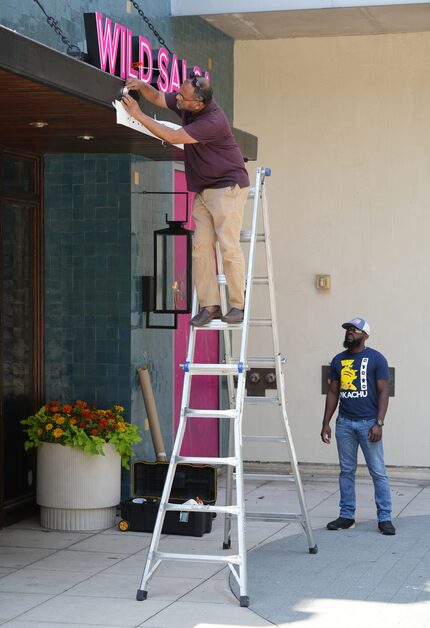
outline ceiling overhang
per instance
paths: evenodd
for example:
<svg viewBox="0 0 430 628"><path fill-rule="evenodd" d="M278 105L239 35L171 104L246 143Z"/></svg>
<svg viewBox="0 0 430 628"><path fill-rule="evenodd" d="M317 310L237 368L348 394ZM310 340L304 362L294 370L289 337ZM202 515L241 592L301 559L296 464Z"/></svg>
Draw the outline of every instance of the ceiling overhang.
<svg viewBox="0 0 430 628"><path fill-rule="evenodd" d="M120 98L123 81L82 61L75 59L0 25L0 87L2 95L0 102L0 144L7 148L28 151L40 154L51 153L134 153L152 160L183 160L183 151L137 131L116 123L116 112L111 102ZM232 129L246 160L255 160L257 151L257 137L237 129ZM160 109L142 99L138 102L146 115L177 123L179 119L171 110L164 109L160 116ZM30 123L39 121L48 123L42 128L34 128ZM91 140L80 139L80 136L93 136Z"/></svg>
<svg viewBox="0 0 430 628"><path fill-rule="evenodd" d="M307 37L326 37L356 35L374 35L430 31L430 2L419 1L412 2L396 0L375 0L368 4L355 0L268 0L263 5L260 0L204 0L197 4L191 0L172 0L172 12L175 16L198 15L235 40L273 39Z"/></svg>

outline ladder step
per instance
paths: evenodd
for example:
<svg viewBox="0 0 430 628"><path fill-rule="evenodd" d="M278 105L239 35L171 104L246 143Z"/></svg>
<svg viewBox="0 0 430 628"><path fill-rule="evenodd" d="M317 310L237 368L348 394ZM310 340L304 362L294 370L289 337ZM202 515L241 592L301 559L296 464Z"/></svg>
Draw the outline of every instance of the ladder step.
<svg viewBox="0 0 430 628"><path fill-rule="evenodd" d="M240 241L243 242L249 242L251 241L252 233L251 231L241 231L240 237ZM265 234L263 233L257 233L256 238L257 242L265 242Z"/></svg>
<svg viewBox="0 0 430 628"><path fill-rule="evenodd" d="M271 442L286 443L287 441L286 437L274 436L250 435L243 435L243 440L247 441L266 442Z"/></svg>
<svg viewBox="0 0 430 628"><path fill-rule="evenodd" d="M172 456L171 460L177 463L182 463L202 465L224 465L237 466L237 458L233 457L208 457Z"/></svg>
<svg viewBox="0 0 430 628"><path fill-rule="evenodd" d="M233 515L239 515L239 509L237 505L223 506L199 505L173 504L172 503L166 503L164 507L165 511L192 512L200 512L221 513Z"/></svg>
<svg viewBox="0 0 430 628"><path fill-rule="evenodd" d="M255 396L245 396L244 398L244 402L249 404L252 405L269 404L276 405L281 405L281 403L278 397Z"/></svg>
<svg viewBox="0 0 430 628"><path fill-rule="evenodd" d="M179 365L184 369L184 371L194 375L237 375L244 372L248 368L242 364L240 367L240 363L230 364L192 364L184 363L183 365Z"/></svg>
<svg viewBox="0 0 430 628"><path fill-rule="evenodd" d="M272 319L264 319L260 318L262 319L250 319L249 323L251 327L252 326L264 326L271 327L272 325Z"/></svg>
<svg viewBox="0 0 430 628"><path fill-rule="evenodd" d="M274 357L268 356L248 356L247 361L247 365L249 368L256 367L268 368L276 366L276 361ZM232 357L231 360L233 362L237 362L240 360L236 357Z"/></svg>
<svg viewBox="0 0 430 628"><path fill-rule="evenodd" d="M159 560L167 559L168 560L191 561L216 562L238 565L242 563L240 556L236 555L209 555L187 554L174 553L154 551L153 554L154 559Z"/></svg>
<svg viewBox="0 0 430 628"><path fill-rule="evenodd" d="M277 481L293 482L296 480L292 474L280 474L258 473L259 472L254 473L248 472L250 473L244 473L243 476L245 480L249 479L250 480L256 480Z"/></svg>
<svg viewBox="0 0 430 628"><path fill-rule="evenodd" d="M193 327L194 331L206 331L211 330L224 331L229 329L233 329L235 330L244 328L242 323L229 324L224 322L220 319L213 319L208 323L201 327Z"/></svg>
<svg viewBox="0 0 430 628"><path fill-rule="evenodd" d="M248 519L270 521L293 521L304 522L305 519L302 514L286 513L277 512L279 513L269 512L246 512L246 518Z"/></svg>
<svg viewBox="0 0 430 628"><path fill-rule="evenodd" d="M227 283L226 278L224 274L218 274L216 277L219 285L227 285Z"/></svg>
<svg viewBox="0 0 430 628"><path fill-rule="evenodd" d="M292 521L305 522L303 515L294 513L268 512L246 512L246 518L255 520L274 521Z"/></svg>
<svg viewBox="0 0 430 628"><path fill-rule="evenodd" d="M199 409L185 408L184 414L188 417L193 418L226 418L233 419L237 418L237 414L236 410L221 410L203 409Z"/></svg>
<svg viewBox="0 0 430 628"><path fill-rule="evenodd" d="M258 285L268 285L269 281L269 278L265 276L255 276L253 279L253 284Z"/></svg>

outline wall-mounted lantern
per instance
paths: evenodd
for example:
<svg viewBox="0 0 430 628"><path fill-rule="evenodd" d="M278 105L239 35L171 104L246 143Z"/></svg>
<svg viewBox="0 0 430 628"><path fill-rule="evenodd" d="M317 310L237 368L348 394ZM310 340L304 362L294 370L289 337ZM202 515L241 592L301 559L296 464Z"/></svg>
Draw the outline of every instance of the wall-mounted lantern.
<svg viewBox="0 0 430 628"><path fill-rule="evenodd" d="M190 313L192 308L192 238L193 232L183 226L188 222L188 192L142 192L146 194L181 194L186 196L186 215L185 220L169 220L166 214L167 228L154 231L154 277L143 277L143 311L147 312L146 327L151 328L158 328L177 329L177 315ZM174 324L167 326L150 324L150 312L157 314L169 314L174 315Z"/></svg>

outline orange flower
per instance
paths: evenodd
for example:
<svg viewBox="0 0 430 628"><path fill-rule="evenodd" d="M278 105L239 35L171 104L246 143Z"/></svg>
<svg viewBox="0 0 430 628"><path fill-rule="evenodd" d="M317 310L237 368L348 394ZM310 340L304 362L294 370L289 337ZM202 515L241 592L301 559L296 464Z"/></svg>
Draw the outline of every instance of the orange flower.
<svg viewBox="0 0 430 628"><path fill-rule="evenodd" d="M73 418L71 419L70 420L70 424L75 425L77 422L78 421L74 418Z"/></svg>
<svg viewBox="0 0 430 628"><path fill-rule="evenodd" d="M57 438L61 437L63 433L63 430L60 428L56 428L53 432L54 437Z"/></svg>
<svg viewBox="0 0 430 628"><path fill-rule="evenodd" d="M48 423L45 427L47 431L50 431L53 427L52 423Z"/></svg>
<svg viewBox="0 0 430 628"><path fill-rule="evenodd" d="M87 416L90 415L91 412L90 409L87 408L83 408L81 413L83 416Z"/></svg>
<svg viewBox="0 0 430 628"><path fill-rule="evenodd" d="M38 436L40 436L43 432L43 431L40 427L37 431Z"/></svg>
<svg viewBox="0 0 430 628"><path fill-rule="evenodd" d="M65 420L61 415L57 415L57 418L55 420L56 424L59 425L63 424Z"/></svg>
<svg viewBox="0 0 430 628"><path fill-rule="evenodd" d="M50 411L53 413L58 413L59 411L59 407L57 406L51 406Z"/></svg>
<svg viewBox="0 0 430 628"><path fill-rule="evenodd" d="M73 407L70 405L63 405L63 412L65 413L69 413L72 411Z"/></svg>
<svg viewBox="0 0 430 628"><path fill-rule="evenodd" d="M92 434L90 435L97 436L98 432L97 429L93 428L95 429L92 429L90 433Z"/></svg>

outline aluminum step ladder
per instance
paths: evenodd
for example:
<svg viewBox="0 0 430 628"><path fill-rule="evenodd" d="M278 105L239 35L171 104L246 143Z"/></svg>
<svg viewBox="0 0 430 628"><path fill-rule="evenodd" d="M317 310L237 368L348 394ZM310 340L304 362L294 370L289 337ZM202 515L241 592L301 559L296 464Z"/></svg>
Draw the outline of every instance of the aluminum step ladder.
<svg viewBox="0 0 430 628"><path fill-rule="evenodd" d="M259 167L256 173L255 188L251 188L250 195L253 200L252 224L251 231L241 233L241 240L249 242L249 247L244 314L243 322L239 324L227 324L218 319L213 320L203 327L191 327L186 360L181 367L185 370L179 423L141 583L136 595L138 602L147 599L147 584L163 560L196 561L227 564L239 585L241 607L250 605L247 590L247 558L245 534L245 514L244 481L242 450L243 443L242 426L244 405L248 400L245 395L246 373L249 368L247 357L249 326L269 325L273 331L274 355L270 362L275 366L278 386L278 396L275 401L281 410L285 432L281 440L288 445L292 469L301 507L301 514L275 513L257 513L255 517L279 520L294 520L301 523L307 535L310 553L317 553L311 527L285 407L285 396L281 357L279 352L274 292L267 205L264 183L266 177L270 175L270 169ZM158 549L166 511L216 513L225 515L224 541L223 548L230 549L231 522L233 517L237 517L238 543L237 555L211 555L162 552ZM226 502L225 506L197 504L186 505L170 503L169 499L178 463L227 466L227 483ZM213 418L229 420L229 454L223 458L181 456L180 452L188 419ZM189 407L192 378L201 375L227 376L230 408L221 410L205 409L194 409ZM197 364L193 361L197 333L207 332L212 330L223 331L226 356L223 364ZM271 315L269 319L250 319L252 285L261 282L268 286L269 290ZM267 277L262 278L254 277L255 250L257 241L266 243ZM226 281L223 272L221 255L217 244L217 255L222 313L227 311ZM238 358L232 356L231 333L242 331ZM260 205L262 210L264 231L261 235L257 232ZM198 313L197 294L194 290L192 317ZM267 401L273 404L273 398L250 398ZM236 488L236 500L233 504L233 483ZM267 480L274 479L274 475L266 475ZM262 436L261 441L272 437ZM268 362L266 358L259 364Z"/></svg>

